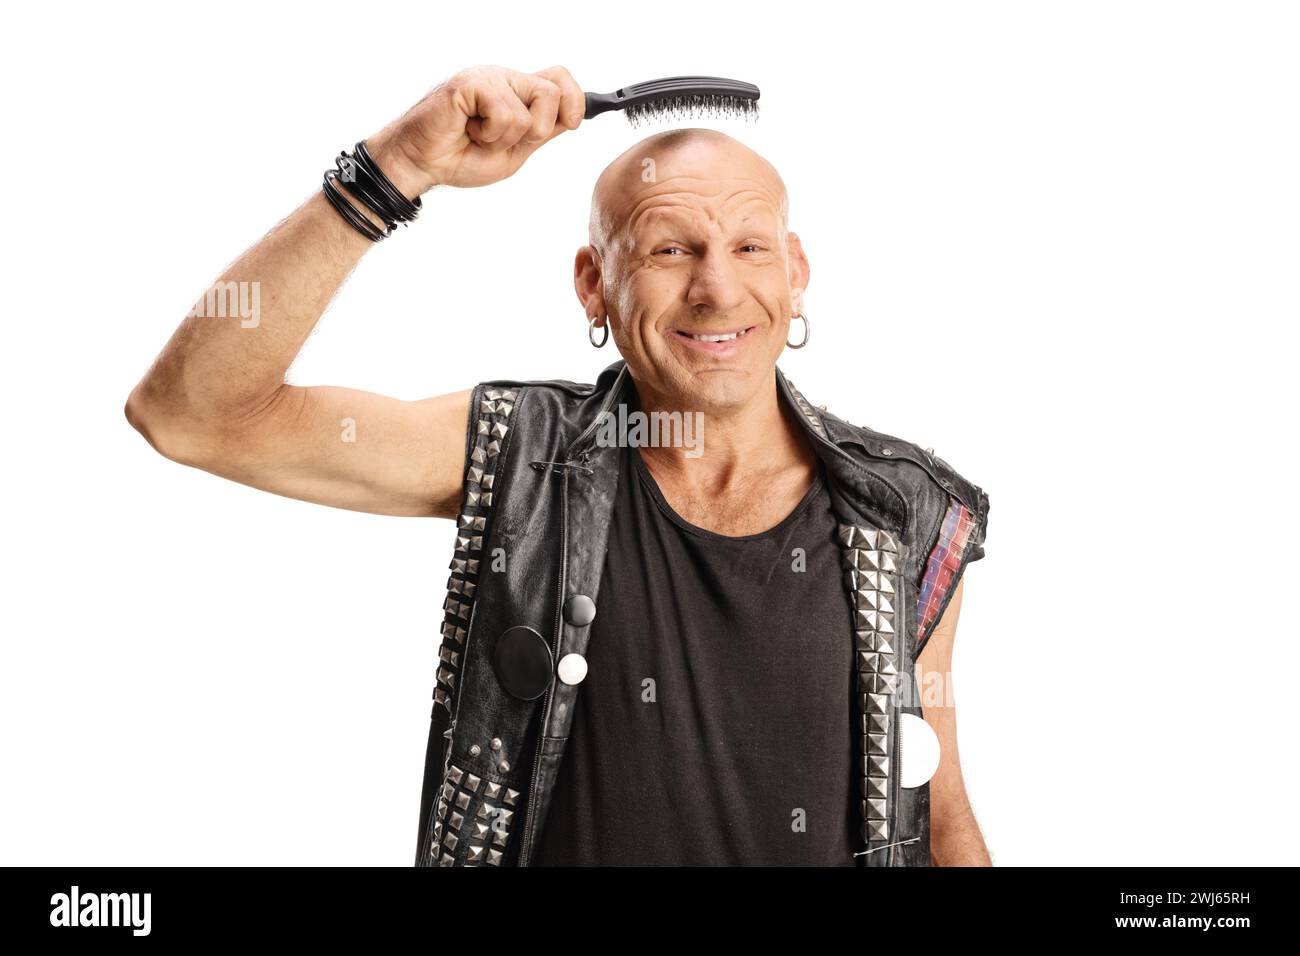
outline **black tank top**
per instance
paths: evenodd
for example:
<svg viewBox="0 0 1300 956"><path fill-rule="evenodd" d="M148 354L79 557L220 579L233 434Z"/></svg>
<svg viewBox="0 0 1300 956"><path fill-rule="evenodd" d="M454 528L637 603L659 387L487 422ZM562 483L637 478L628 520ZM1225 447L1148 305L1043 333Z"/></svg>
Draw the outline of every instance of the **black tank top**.
<svg viewBox="0 0 1300 956"><path fill-rule="evenodd" d="M853 801L858 739L852 724L853 657L850 598L844 586L824 468L798 506L778 525L760 534L729 538L694 526L672 511L635 447L623 447L606 559L587 654L588 672L576 697L571 733L533 860L534 865L855 865L858 812Z"/></svg>

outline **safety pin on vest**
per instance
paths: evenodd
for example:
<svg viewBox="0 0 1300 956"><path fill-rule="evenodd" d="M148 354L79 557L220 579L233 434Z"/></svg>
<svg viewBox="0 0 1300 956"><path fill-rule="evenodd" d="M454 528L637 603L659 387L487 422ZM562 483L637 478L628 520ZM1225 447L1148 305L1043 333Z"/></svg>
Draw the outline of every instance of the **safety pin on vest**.
<svg viewBox="0 0 1300 956"><path fill-rule="evenodd" d="M856 856L873 853L890 847L909 844L919 841L920 837L914 837L906 840L884 845L866 850L856 852L852 855Z"/></svg>
<svg viewBox="0 0 1300 956"><path fill-rule="evenodd" d="M544 466L556 466L549 470L559 473L563 473L563 469L568 468L574 468L582 471L589 475L594 474L594 470L586 465L576 461L564 462L537 460L531 462L531 466L542 471L547 470Z"/></svg>

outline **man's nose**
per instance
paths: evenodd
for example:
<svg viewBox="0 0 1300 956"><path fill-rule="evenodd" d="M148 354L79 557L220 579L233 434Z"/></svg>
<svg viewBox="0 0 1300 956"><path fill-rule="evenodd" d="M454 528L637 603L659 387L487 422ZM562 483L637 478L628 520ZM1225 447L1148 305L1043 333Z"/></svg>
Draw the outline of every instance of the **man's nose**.
<svg viewBox="0 0 1300 956"><path fill-rule="evenodd" d="M709 249L697 258L688 293L688 303L693 307L704 307L722 315L739 307L747 297L748 293L737 265L726 251Z"/></svg>

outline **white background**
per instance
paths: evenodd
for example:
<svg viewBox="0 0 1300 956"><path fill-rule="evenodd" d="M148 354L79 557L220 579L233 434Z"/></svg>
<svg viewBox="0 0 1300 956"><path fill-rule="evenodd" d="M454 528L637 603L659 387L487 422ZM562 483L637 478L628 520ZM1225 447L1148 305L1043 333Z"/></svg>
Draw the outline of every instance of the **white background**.
<svg viewBox="0 0 1300 956"><path fill-rule="evenodd" d="M997 865L1295 863L1295 625L1287 610L1296 532L1293 366L1300 248L1297 21L1294 5L1264 3L640 4L29 4L7 12L3 42L4 227L4 590L0 610L0 862L38 864L411 864L439 622L453 534L451 522L366 516L271 496L166 462L125 423L123 400L195 298L239 253L316 190L335 153L379 128L460 67L489 62L531 71L563 63L587 91L691 72L740 78L763 88L758 122L710 121L769 157L790 187L791 221L811 259L809 347L780 361L813 404L935 450L992 497L986 559L970 567L955 660L961 755L973 807ZM484 189L432 193L420 221L367 254L290 373L292 382L349 385L416 399L499 377L592 379L616 354L591 350L570 277L596 175L616 154L652 131L610 114L548 144L512 179Z"/></svg>

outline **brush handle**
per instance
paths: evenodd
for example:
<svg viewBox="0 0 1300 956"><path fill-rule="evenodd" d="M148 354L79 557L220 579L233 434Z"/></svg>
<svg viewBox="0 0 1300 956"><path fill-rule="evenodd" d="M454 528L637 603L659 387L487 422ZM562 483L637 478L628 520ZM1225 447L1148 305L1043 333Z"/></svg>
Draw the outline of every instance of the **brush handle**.
<svg viewBox="0 0 1300 956"><path fill-rule="evenodd" d="M611 93L585 93L586 106L584 119L590 119L602 113L650 101L675 97L704 96L736 97L757 100L760 95L759 88L752 84L727 78L700 76L684 76L649 81L622 88Z"/></svg>
<svg viewBox="0 0 1300 956"><path fill-rule="evenodd" d="M601 94L586 92L585 97L586 105L584 119L589 120L602 113L620 108L622 104L618 97L618 93Z"/></svg>

